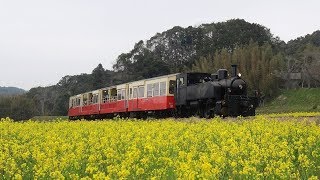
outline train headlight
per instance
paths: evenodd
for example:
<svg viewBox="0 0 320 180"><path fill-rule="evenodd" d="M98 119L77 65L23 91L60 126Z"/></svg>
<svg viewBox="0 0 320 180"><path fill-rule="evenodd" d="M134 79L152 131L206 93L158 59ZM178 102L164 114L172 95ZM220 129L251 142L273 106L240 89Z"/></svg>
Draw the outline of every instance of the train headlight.
<svg viewBox="0 0 320 180"><path fill-rule="evenodd" d="M238 73L238 76L241 77L241 73Z"/></svg>

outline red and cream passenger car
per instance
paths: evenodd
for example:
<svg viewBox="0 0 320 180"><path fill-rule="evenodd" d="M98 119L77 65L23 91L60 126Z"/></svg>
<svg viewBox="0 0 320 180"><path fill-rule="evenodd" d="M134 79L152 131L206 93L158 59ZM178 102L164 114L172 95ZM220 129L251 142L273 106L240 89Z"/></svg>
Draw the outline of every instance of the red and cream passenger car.
<svg viewBox="0 0 320 180"><path fill-rule="evenodd" d="M163 116L171 112L175 107L174 90L176 82L176 74L169 75L136 81L100 89L88 92L70 97L69 104L69 110L68 115L70 119L89 118L99 118L112 117L116 115L124 116L137 117L141 118L147 116L148 113L152 113L158 116Z"/></svg>

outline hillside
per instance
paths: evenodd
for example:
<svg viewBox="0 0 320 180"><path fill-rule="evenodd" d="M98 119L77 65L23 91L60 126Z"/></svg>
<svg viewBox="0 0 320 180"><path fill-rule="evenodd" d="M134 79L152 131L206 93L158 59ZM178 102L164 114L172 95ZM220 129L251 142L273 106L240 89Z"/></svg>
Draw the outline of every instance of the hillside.
<svg viewBox="0 0 320 180"><path fill-rule="evenodd" d="M320 88L314 88L306 89L308 88L305 88L301 89L283 90L279 96L272 101L257 109L257 114L270 113L291 112L313 112L317 111L320 112L320 97L319 99L320 92Z"/></svg>
<svg viewBox="0 0 320 180"><path fill-rule="evenodd" d="M17 95L26 93L26 91L20 88L14 87L1 87L0 85L0 95Z"/></svg>
<svg viewBox="0 0 320 180"><path fill-rule="evenodd" d="M273 35L267 27L259 24L246 22L245 20L239 19L232 19L227 21L207 24L202 24L196 27L191 26L185 27L176 26L163 32L158 33L146 41L142 41L137 42L131 51L119 55L113 67L115 71L121 73L123 81L130 81L139 79L148 78L173 73L182 72L189 68L198 60L202 57L207 57L212 56L224 49L228 52L232 52L233 50L243 46L248 45L252 42L256 42L260 47L266 43L271 45L273 50L278 51L285 45L285 43Z"/></svg>

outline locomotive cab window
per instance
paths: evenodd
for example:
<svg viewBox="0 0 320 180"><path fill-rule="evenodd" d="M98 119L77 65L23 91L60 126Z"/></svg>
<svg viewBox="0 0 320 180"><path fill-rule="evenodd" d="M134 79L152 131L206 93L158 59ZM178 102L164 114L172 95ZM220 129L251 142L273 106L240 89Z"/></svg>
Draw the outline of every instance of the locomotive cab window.
<svg viewBox="0 0 320 180"><path fill-rule="evenodd" d="M180 79L179 77L178 84L180 86L181 86L185 85L184 78L182 76Z"/></svg>
<svg viewBox="0 0 320 180"><path fill-rule="evenodd" d="M189 74L188 75L188 86L191 85L202 83L206 82L211 81L211 74L201 73L191 73Z"/></svg>

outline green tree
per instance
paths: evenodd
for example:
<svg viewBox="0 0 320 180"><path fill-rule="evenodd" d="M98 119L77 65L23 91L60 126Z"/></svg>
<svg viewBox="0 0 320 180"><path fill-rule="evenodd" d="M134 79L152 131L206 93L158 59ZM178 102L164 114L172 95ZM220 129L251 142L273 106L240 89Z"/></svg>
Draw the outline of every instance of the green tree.
<svg viewBox="0 0 320 180"><path fill-rule="evenodd" d="M191 71L195 72L199 72L212 73L214 72L214 68L213 59L210 54L208 57L201 57L197 60L195 62L192 66L191 69Z"/></svg>
<svg viewBox="0 0 320 180"><path fill-rule="evenodd" d="M319 73L320 65L320 47L317 47L313 45L310 43L308 43L303 51L303 52L300 53L300 59L303 76L302 77L302 87L306 84L308 88L313 87L319 87L320 85L320 71Z"/></svg>
<svg viewBox="0 0 320 180"><path fill-rule="evenodd" d="M218 51L222 51L221 58L223 58L222 64L226 65L230 64L230 57L226 57L238 46L248 45L251 41L256 42L261 46L265 43L272 44L272 49L280 49L277 47L284 43L277 38L273 36L267 28L258 24L250 23L240 19L233 19L228 21L219 23L203 24L197 27L190 26L186 28L176 26L168 30L161 33L158 33L145 42L139 41L129 53L124 53L119 56L114 66L114 70L122 75L122 79L129 80L135 80L141 78L141 76L134 77L136 74L136 69L142 62L154 63L161 65L158 69L165 67L169 68L171 74L184 71L186 69L192 69L192 65L201 58L210 56L210 54L214 54ZM147 68L152 68L153 71L159 71L153 66L146 67L146 71L152 71Z"/></svg>
<svg viewBox="0 0 320 180"><path fill-rule="evenodd" d="M243 79L248 83L249 91L256 90L260 91L268 97L274 96L277 92L279 88L279 72L283 69L284 56L280 53L276 54L269 43L267 43L261 46L257 43L251 41L249 44L242 47L238 47L233 51L229 51L225 48L220 51L221 52L216 52L214 58L210 60L205 58L201 58L194 63L192 67L192 71L206 72L213 73L222 68L227 69L231 72L231 64L237 64L239 68L239 71L242 75Z"/></svg>
<svg viewBox="0 0 320 180"><path fill-rule="evenodd" d="M29 119L33 117L36 111L34 102L24 96L15 96L14 98L13 96L12 102L10 107L11 109L11 113L10 118L14 119L15 120L25 120Z"/></svg>
<svg viewBox="0 0 320 180"><path fill-rule="evenodd" d="M11 109L12 97L10 96L0 96L0 118L3 118L11 116Z"/></svg>
<svg viewBox="0 0 320 180"><path fill-rule="evenodd" d="M104 83L105 81L105 70L102 65L101 62L92 72L93 81L92 82L92 89L99 89L106 86Z"/></svg>

